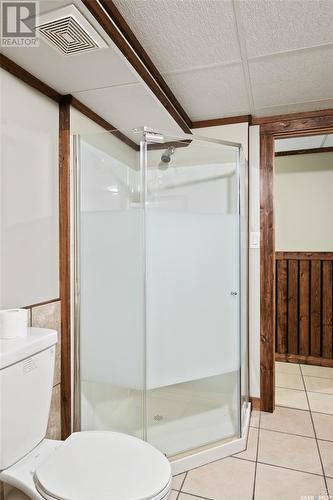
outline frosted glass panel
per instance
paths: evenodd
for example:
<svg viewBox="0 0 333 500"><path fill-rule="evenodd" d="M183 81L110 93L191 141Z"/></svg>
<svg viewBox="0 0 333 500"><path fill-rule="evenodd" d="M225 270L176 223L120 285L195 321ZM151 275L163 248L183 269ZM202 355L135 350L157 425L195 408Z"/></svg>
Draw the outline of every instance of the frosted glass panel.
<svg viewBox="0 0 333 500"><path fill-rule="evenodd" d="M80 319L82 429L106 429L122 431L141 436L143 432L144 343L143 332L144 303L143 298L143 243L142 222L143 212L135 197L138 173L134 169L135 165L124 163L124 158L118 160L116 152L111 156L81 139L80 192Z"/></svg>

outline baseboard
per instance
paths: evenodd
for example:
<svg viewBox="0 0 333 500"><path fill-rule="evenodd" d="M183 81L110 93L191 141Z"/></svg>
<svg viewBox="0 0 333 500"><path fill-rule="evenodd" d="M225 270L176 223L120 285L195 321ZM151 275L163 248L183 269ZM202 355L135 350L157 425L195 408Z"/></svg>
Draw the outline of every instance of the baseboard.
<svg viewBox="0 0 333 500"><path fill-rule="evenodd" d="M309 356L290 354L285 354L275 353L275 359L276 361L293 363L297 363L313 365L320 366L329 367L333 367L333 358L325 358L321 357Z"/></svg>
<svg viewBox="0 0 333 500"><path fill-rule="evenodd" d="M252 410L259 410L261 409L261 405L260 398L256 397L250 397L251 407Z"/></svg>

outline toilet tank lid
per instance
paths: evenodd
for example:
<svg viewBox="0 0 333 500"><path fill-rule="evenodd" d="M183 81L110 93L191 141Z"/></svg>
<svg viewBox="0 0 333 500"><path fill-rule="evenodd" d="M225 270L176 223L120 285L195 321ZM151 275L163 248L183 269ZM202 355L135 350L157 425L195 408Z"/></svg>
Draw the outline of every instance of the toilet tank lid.
<svg viewBox="0 0 333 500"><path fill-rule="evenodd" d="M55 330L31 327L33 328L28 328L28 333L26 337L11 339L0 339L0 370L1 370L22 360L28 357L30 357L56 344L57 342L57 333Z"/></svg>

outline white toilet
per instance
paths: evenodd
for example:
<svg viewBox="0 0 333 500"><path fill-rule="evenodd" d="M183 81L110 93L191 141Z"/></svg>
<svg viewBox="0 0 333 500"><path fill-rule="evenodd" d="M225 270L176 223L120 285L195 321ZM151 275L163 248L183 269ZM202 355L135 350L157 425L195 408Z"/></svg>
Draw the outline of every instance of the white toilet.
<svg viewBox="0 0 333 500"><path fill-rule="evenodd" d="M165 456L149 444L137 438L125 434L105 431L92 431L73 433L66 441L45 440L52 391L55 354L57 335L56 331L36 328L31 328L27 338L11 340L0 340L0 480L22 492L22 496L16 492L11 498L16 500L28 498L35 500L165 500L169 497L171 486L171 466Z"/></svg>

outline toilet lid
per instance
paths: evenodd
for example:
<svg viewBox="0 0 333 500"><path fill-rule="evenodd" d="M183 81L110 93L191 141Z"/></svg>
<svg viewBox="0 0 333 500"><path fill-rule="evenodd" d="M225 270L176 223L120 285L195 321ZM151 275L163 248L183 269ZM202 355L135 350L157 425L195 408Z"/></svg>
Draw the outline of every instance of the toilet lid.
<svg viewBox="0 0 333 500"><path fill-rule="evenodd" d="M149 444L139 439L125 434L105 431L89 431L74 433L61 445L42 464L37 467L34 478L36 486L40 494L46 499L73 500L146 500L154 498L163 498L166 494L171 478L171 470L170 463L163 454Z"/></svg>

